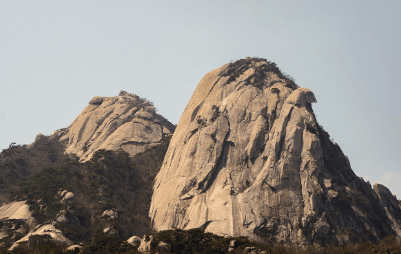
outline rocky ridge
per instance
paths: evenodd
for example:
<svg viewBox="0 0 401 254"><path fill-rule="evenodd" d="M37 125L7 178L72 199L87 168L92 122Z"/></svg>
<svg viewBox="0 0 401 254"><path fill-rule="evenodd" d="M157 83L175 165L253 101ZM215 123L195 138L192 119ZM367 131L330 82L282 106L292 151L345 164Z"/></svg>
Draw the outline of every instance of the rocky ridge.
<svg viewBox="0 0 401 254"><path fill-rule="evenodd" d="M88 106L82 111L68 128L55 131L51 136L58 137L60 141L66 143L66 153L71 154L75 154L83 161L90 159L94 152L102 149L115 151L121 149L127 152L132 156L160 143L163 138L174 133L175 126L163 117L156 113L155 109L151 102L145 100L136 95L121 91L119 95L114 97L103 97L97 96L91 99Z"/></svg>
<svg viewBox="0 0 401 254"><path fill-rule="evenodd" d="M121 91L117 97L94 97L83 111L68 128L57 130L50 136L38 134L31 145L18 145L14 143L0 153L0 169L3 173L0 182L0 247L6 247L11 250L30 242L50 241L68 245L88 241L97 232L103 231L104 236L129 237L134 233L141 235L149 230L148 206L150 202L151 188L154 177L159 169L175 126L156 112L152 103L136 95Z"/></svg>
<svg viewBox="0 0 401 254"><path fill-rule="evenodd" d="M153 228L157 230L201 228L220 235L237 236L247 236L260 241L304 244L311 243L329 243L340 244L358 241L377 241L388 235L394 234L401 238L401 211L399 202L385 186L377 184L373 187L353 173L348 159L342 152L339 146L331 141L329 135L317 122L311 103L316 102L313 92L306 88L301 88L289 77L283 74L275 64L259 58L246 58L223 66L209 73L200 81L177 126L160 171L156 177L150 211Z"/></svg>

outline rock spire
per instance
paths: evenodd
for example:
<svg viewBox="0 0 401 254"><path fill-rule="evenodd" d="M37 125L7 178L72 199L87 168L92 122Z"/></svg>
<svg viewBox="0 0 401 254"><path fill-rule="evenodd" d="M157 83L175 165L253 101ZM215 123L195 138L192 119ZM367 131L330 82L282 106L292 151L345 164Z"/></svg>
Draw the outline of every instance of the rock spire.
<svg viewBox="0 0 401 254"><path fill-rule="evenodd" d="M221 235L246 236L265 241L296 243L343 243L368 240L376 241L389 234L400 235L401 209L397 200L386 187L379 185L372 186L355 175L346 156L342 152L339 146L331 141L328 133L318 124L311 105L316 100L313 92L295 84L291 78L283 74L275 64L259 58L247 58L225 65L205 75L198 85L177 126L161 169L156 178L150 211L153 226L156 230L201 228Z"/></svg>

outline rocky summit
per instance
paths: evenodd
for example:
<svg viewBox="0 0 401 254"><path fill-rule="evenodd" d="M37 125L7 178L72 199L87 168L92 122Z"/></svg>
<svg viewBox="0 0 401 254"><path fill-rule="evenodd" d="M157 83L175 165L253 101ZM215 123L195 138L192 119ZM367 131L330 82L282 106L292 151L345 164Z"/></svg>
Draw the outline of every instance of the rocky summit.
<svg viewBox="0 0 401 254"><path fill-rule="evenodd" d="M155 112L154 106L148 101L136 95L121 91L119 95L114 97L103 97L97 96L90 100L88 106L78 116L68 128L56 131L51 135L58 137L61 142L67 142L66 153L75 154L83 161L90 159L93 153L101 149L110 150L116 150L121 149L129 153L131 156L143 151L148 148L160 143L163 137L170 135L174 132L175 126L163 117Z"/></svg>
<svg viewBox="0 0 401 254"><path fill-rule="evenodd" d="M385 186L376 183L373 187L353 172L348 159L337 144L332 142L329 135L317 121L311 105L317 100L311 90L299 86L273 63L260 58L246 58L223 66L205 75L198 85L179 122L173 136L161 169L156 178L150 210L152 225L155 230L203 228L208 232L231 236L247 236L260 241L303 244L312 243L325 243L342 244L357 241L376 241L388 235L394 234L401 238L401 214L400 203ZM76 142L70 134L72 144Z"/></svg>

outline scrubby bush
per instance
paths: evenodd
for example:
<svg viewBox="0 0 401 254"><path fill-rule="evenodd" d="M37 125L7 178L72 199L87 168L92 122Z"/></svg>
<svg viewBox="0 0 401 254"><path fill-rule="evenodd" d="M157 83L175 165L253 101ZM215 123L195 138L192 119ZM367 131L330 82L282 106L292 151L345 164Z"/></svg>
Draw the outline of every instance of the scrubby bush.
<svg viewBox="0 0 401 254"><path fill-rule="evenodd" d="M283 72L278 67L275 62L267 61L266 59L255 57L246 57L246 59L241 59L236 61L229 64L228 68L222 71L219 75L224 77L228 77L227 84L237 80L244 72L251 68L254 68L254 73L249 76L244 82L245 85L251 85L260 88L266 85L271 85L274 83L267 84L267 78L269 73L273 73L277 75L281 79L285 81L287 86L295 90L298 87L295 82L294 78ZM256 66L260 62L266 62L267 64Z"/></svg>
<svg viewBox="0 0 401 254"><path fill-rule="evenodd" d="M136 248L126 242L122 238L117 236L95 235L91 242L83 248L82 253L84 254L88 254L97 253L102 254L123 253L137 253Z"/></svg>

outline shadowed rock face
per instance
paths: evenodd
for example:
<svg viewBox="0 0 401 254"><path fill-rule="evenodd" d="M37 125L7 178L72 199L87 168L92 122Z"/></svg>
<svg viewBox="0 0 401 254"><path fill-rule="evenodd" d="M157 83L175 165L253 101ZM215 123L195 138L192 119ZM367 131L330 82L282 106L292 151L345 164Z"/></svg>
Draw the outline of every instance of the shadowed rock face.
<svg viewBox="0 0 401 254"><path fill-rule="evenodd" d="M63 129L55 132L51 136L59 136L61 141L67 143L66 152L76 154L83 161L90 159L94 152L101 149L112 150L122 149L127 152L132 156L160 142L163 137L170 135L174 132L175 126L160 115L155 113L155 109L149 101L145 101L136 95L122 91L119 96L113 97L101 97L97 96L90 100L89 104L67 129Z"/></svg>
<svg viewBox="0 0 401 254"><path fill-rule="evenodd" d="M223 66L207 74L199 83L180 120L172 139L161 169L156 178L150 211L153 226L155 230L201 228L220 235L249 236L261 240L298 243L344 243L363 240L377 240L389 234L399 234L401 212L397 199L386 189L378 187L374 191L370 185L354 174L348 160L337 144L332 143L329 136L317 122L311 106L316 100L314 95L309 89L301 88L281 73L275 64L262 59L247 58Z"/></svg>

